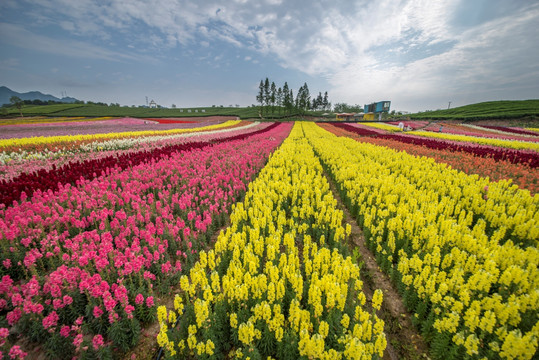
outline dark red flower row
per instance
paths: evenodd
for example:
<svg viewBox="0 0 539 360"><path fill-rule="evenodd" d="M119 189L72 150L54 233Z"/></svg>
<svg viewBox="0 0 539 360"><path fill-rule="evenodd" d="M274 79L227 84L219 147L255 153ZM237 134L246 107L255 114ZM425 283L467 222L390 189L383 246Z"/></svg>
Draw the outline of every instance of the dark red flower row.
<svg viewBox="0 0 539 360"><path fill-rule="evenodd" d="M510 149L484 145L450 142L443 140L439 140L428 138L411 137L403 134L380 134L374 131L358 128L345 123L336 123L335 126L362 136L370 136L385 139L395 140L400 142L422 146L438 150L461 151L467 152L477 156L492 158L496 160L506 160L512 163L521 164L527 164L533 168L539 167L539 154Z"/></svg>
<svg viewBox="0 0 539 360"><path fill-rule="evenodd" d="M27 196L31 196L36 191L58 190L60 184L73 184L78 180L82 178L87 179L92 179L106 172L107 169L116 167L123 169L153 160L157 160L176 152L187 151L204 147L212 144L221 143L234 140L241 140L251 136L269 131L280 125L280 123L275 123L270 126L263 129L248 133L213 140L204 142L194 142L183 144L177 144L163 147L149 152L144 151L116 156L110 156L99 159L94 159L87 161L70 163L58 168L54 167L50 170L41 170L31 173L24 173L13 179L8 181L0 181L0 208L4 204L8 206L21 198L23 191Z"/></svg>

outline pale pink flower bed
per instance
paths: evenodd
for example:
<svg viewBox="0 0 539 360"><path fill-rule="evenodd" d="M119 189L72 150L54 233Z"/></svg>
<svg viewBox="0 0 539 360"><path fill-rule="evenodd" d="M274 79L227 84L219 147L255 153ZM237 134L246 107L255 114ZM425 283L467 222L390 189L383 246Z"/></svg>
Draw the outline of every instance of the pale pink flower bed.
<svg viewBox="0 0 539 360"><path fill-rule="evenodd" d="M96 134L137 131L152 131L191 128L218 124L227 121L219 118L203 119L196 122L188 123L167 123L161 124L156 121L143 119L129 118L121 118L108 120L61 123L28 124L6 125L0 126L0 139L19 138L25 137L42 136L46 137L55 136Z"/></svg>

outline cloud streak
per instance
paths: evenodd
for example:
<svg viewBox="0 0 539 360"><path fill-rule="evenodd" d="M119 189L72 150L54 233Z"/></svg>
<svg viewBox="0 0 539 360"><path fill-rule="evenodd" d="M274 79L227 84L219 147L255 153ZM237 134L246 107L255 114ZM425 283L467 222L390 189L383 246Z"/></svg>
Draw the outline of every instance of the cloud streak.
<svg viewBox="0 0 539 360"><path fill-rule="evenodd" d="M68 39L58 39L34 33L21 26L7 23L0 23L0 34L7 34L0 41L14 46L36 51L71 57L75 57L87 59L94 59L118 62L127 61L138 61L151 62L155 63L155 59L147 56L143 56L114 51L85 42Z"/></svg>

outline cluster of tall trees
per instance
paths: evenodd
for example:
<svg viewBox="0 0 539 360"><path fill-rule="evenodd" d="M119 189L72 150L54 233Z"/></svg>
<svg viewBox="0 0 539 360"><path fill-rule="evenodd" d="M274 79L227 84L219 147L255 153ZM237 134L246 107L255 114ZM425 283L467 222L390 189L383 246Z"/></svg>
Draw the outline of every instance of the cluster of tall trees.
<svg viewBox="0 0 539 360"><path fill-rule="evenodd" d="M352 112L356 113L363 112L364 108L360 105L358 104L352 105L345 103L336 103L334 106L334 111L337 112Z"/></svg>
<svg viewBox="0 0 539 360"><path fill-rule="evenodd" d="M301 115L302 117L309 110L325 110L331 108L331 103L329 103L327 91L322 95L320 91L318 96L311 98L308 86L306 83L298 89L296 97L294 97L294 92L292 91L286 81L282 87L277 88L274 82L270 82L268 78L260 81L259 90L256 99L260 107L260 116L264 117Z"/></svg>

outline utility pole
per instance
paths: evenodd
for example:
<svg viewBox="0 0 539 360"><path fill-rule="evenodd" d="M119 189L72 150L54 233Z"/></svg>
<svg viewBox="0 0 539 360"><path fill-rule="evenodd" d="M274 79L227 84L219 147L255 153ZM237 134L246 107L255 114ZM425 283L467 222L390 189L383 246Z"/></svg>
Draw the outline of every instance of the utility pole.
<svg viewBox="0 0 539 360"><path fill-rule="evenodd" d="M448 104L448 109L449 109L452 102L450 100Z"/></svg>

